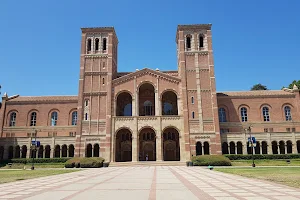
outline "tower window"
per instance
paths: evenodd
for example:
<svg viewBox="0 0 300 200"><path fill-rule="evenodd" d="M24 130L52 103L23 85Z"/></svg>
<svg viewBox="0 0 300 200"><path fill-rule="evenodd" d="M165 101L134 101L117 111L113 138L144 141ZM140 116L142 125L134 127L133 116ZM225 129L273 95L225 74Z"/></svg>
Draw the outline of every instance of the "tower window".
<svg viewBox="0 0 300 200"><path fill-rule="evenodd" d="M195 116L195 112L192 112L192 117L194 120Z"/></svg>
<svg viewBox="0 0 300 200"><path fill-rule="evenodd" d="M103 62L103 69L105 69L106 64L107 63Z"/></svg>
<svg viewBox="0 0 300 200"><path fill-rule="evenodd" d="M30 124L30 126L36 126L37 113L36 112L32 112L31 114L31 118L29 119L31 119Z"/></svg>
<svg viewBox="0 0 300 200"><path fill-rule="evenodd" d="M194 97L191 97L191 103L194 104Z"/></svg>
<svg viewBox="0 0 300 200"><path fill-rule="evenodd" d="M264 121L270 121L269 108L267 107L263 107L262 113L263 115Z"/></svg>
<svg viewBox="0 0 300 200"><path fill-rule="evenodd" d="M103 38L103 51L106 51L107 47L106 48L107 44L107 39L105 38Z"/></svg>
<svg viewBox="0 0 300 200"><path fill-rule="evenodd" d="M85 120L88 120L88 113L85 113Z"/></svg>
<svg viewBox="0 0 300 200"><path fill-rule="evenodd" d="M102 83L104 86L105 82L105 79L103 77L102 79Z"/></svg>
<svg viewBox="0 0 300 200"><path fill-rule="evenodd" d="M85 106L88 106L89 102L86 98L85 102Z"/></svg>
<svg viewBox="0 0 300 200"><path fill-rule="evenodd" d="M203 36L200 36L199 39L199 44L200 48L203 48L204 47L203 42Z"/></svg>
<svg viewBox="0 0 300 200"><path fill-rule="evenodd" d="M291 112L291 108L289 106L285 106L284 109L284 110L286 121L291 121L292 119Z"/></svg>
<svg viewBox="0 0 300 200"><path fill-rule="evenodd" d="M247 112L247 108L243 107L241 109L241 118L242 122L247 122L248 120Z"/></svg>
<svg viewBox="0 0 300 200"><path fill-rule="evenodd" d="M91 51L91 39L88 39L87 50L87 51Z"/></svg>
<svg viewBox="0 0 300 200"><path fill-rule="evenodd" d="M50 120L51 126L56 126L57 125L58 113L56 112L52 112L51 115L51 122Z"/></svg>
<svg viewBox="0 0 300 200"><path fill-rule="evenodd" d="M226 112L224 108L219 108L219 122L226 122L227 121L226 118Z"/></svg>
<svg viewBox="0 0 300 200"><path fill-rule="evenodd" d="M190 50L191 48L191 36L190 35L186 37L186 46L187 50Z"/></svg>
<svg viewBox="0 0 300 200"><path fill-rule="evenodd" d="M16 112L12 112L10 115L10 119L9 126L12 126L10 127L15 126L16 122Z"/></svg>
<svg viewBox="0 0 300 200"><path fill-rule="evenodd" d="M77 125L77 111L74 111L72 114L72 125Z"/></svg>
<svg viewBox="0 0 300 200"><path fill-rule="evenodd" d="M99 39L97 37L95 40L95 50L98 51L99 49Z"/></svg>

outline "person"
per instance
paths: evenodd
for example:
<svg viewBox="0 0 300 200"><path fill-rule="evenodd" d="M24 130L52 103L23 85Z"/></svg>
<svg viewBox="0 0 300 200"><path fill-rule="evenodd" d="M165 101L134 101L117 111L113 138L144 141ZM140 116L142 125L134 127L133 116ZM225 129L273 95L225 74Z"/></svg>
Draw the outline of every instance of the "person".
<svg viewBox="0 0 300 200"><path fill-rule="evenodd" d="M146 161L148 161L148 154L146 154Z"/></svg>

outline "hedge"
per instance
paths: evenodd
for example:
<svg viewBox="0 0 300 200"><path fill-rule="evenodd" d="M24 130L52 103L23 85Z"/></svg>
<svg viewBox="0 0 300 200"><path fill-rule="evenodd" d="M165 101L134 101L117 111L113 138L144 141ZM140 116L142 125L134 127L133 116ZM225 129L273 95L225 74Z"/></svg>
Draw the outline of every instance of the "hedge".
<svg viewBox="0 0 300 200"><path fill-rule="evenodd" d="M263 159L267 159L265 160L272 159L300 159L300 154L254 154L254 159L258 160ZM229 155L223 155L226 157L230 159L231 160L252 160L252 155L245 155L239 154L233 155L235 154L231 154Z"/></svg>
<svg viewBox="0 0 300 200"><path fill-rule="evenodd" d="M194 156L192 159L193 165L196 166L210 166L208 165L215 166L231 166L231 162L228 158L221 155L203 155L199 156Z"/></svg>
<svg viewBox="0 0 300 200"><path fill-rule="evenodd" d="M92 157L88 158L84 157L75 157L77 158L73 158L65 162L65 167L68 168L75 168L73 167L80 168L78 167L85 168L99 168L103 166L104 159L100 157Z"/></svg>
<svg viewBox="0 0 300 200"><path fill-rule="evenodd" d="M64 163L68 160L72 158L35 158L34 161L34 163ZM15 158L17 159L12 159L2 160L0 163L6 164L9 163L20 163L24 164L28 163L32 163L33 158Z"/></svg>

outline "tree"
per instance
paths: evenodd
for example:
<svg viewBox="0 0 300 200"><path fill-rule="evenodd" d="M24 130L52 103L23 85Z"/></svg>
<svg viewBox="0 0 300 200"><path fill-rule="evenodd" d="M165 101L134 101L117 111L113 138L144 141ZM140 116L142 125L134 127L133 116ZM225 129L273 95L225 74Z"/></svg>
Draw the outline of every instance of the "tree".
<svg viewBox="0 0 300 200"><path fill-rule="evenodd" d="M258 90L268 90L267 86L263 85L259 83L260 84L256 84L252 86L251 91Z"/></svg>
<svg viewBox="0 0 300 200"><path fill-rule="evenodd" d="M291 84L289 84L288 88L291 89L293 89L293 87L295 84L298 88L299 90L300 88L300 80L296 81L295 79Z"/></svg>

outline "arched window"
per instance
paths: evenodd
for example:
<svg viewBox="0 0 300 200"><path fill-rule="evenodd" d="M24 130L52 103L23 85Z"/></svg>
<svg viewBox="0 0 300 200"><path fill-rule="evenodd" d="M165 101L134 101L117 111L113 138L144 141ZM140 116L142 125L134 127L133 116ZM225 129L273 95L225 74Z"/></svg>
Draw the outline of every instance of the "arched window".
<svg viewBox="0 0 300 200"><path fill-rule="evenodd" d="M262 112L264 121L270 121L269 108L267 107L263 107Z"/></svg>
<svg viewBox="0 0 300 200"><path fill-rule="evenodd" d="M292 119L291 112L291 108L289 106L285 106L284 109L285 117L286 121L291 121Z"/></svg>
<svg viewBox="0 0 300 200"><path fill-rule="evenodd" d="M204 155L209 155L210 154L210 150L209 143L208 142L204 142Z"/></svg>
<svg viewBox="0 0 300 200"><path fill-rule="evenodd" d="M91 51L91 46L92 42L91 44L91 39L88 39L87 46L87 51Z"/></svg>
<svg viewBox="0 0 300 200"><path fill-rule="evenodd" d="M50 122L51 126L56 126L57 124L58 117L58 113L55 111L51 113L51 121Z"/></svg>
<svg viewBox="0 0 300 200"><path fill-rule="evenodd" d="M105 78L102 78L102 83L104 86L105 82Z"/></svg>
<svg viewBox="0 0 300 200"><path fill-rule="evenodd" d="M247 108L243 107L241 109L241 118L242 122L247 122L248 120L247 112Z"/></svg>
<svg viewBox="0 0 300 200"><path fill-rule="evenodd" d="M73 111L75 112L72 112L72 125L77 125L77 111Z"/></svg>
<svg viewBox="0 0 300 200"><path fill-rule="evenodd" d="M99 49L99 38L96 38L95 41L95 50L98 51Z"/></svg>
<svg viewBox="0 0 300 200"><path fill-rule="evenodd" d="M189 34L186 38L186 49L189 50L191 49L191 37Z"/></svg>
<svg viewBox="0 0 300 200"><path fill-rule="evenodd" d="M227 121L226 118L226 112L224 108L219 108L219 122L226 122Z"/></svg>
<svg viewBox="0 0 300 200"><path fill-rule="evenodd" d="M171 103L165 102L163 106L163 115L173 115L172 110L173 112L173 107Z"/></svg>
<svg viewBox="0 0 300 200"><path fill-rule="evenodd" d="M37 114L36 112L32 112L31 114L30 121L30 126L36 126Z"/></svg>
<svg viewBox="0 0 300 200"><path fill-rule="evenodd" d="M87 120L88 120L88 113L85 113L85 115L84 119Z"/></svg>
<svg viewBox="0 0 300 200"><path fill-rule="evenodd" d="M199 47L202 48L204 47L203 41L203 37L204 36L200 35L199 40Z"/></svg>
<svg viewBox="0 0 300 200"><path fill-rule="evenodd" d="M107 47L107 39L105 38L103 38L103 51L106 51Z"/></svg>
<svg viewBox="0 0 300 200"><path fill-rule="evenodd" d="M195 112L192 112L192 117L194 120L195 116Z"/></svg>
<svg viewBox="0 0 300 200"><path fill-rule="evenodd" d="M222 154L229 154L228 147L228 143L227 142L223 142L222 145Z"/></svg>
<svg viewBox="0 0 300 200"><path fill-rule="evenodd" d="M15 126L16 122L16 112L12 112L10 115L9 127L10 126L12 127Z"/></svg>
<svg viewBox="0 0 300 200"><path fill-rule="evenodd" d="M196 145L196 155L202 155L202 143L201 142L197 142Z"/></svg>
<svg viewBox="0 0 300 200"><path fill-rule="evenodd" d="M194 97L192 95L191 99L191 103L194 104Z"/></svg>
<svg viewBox="0 0 300 200"><path fill-rule="evenodd" d="M89 100L87 98L85 101L85 106L88 106L89 102Z"/></svg>
<svg viewBox="0 0 300 200"><path fill-rule="evenodd" d="M149 101L145 101L144 104L145 116L148 116L152 115L152 103Z"/></svg>

